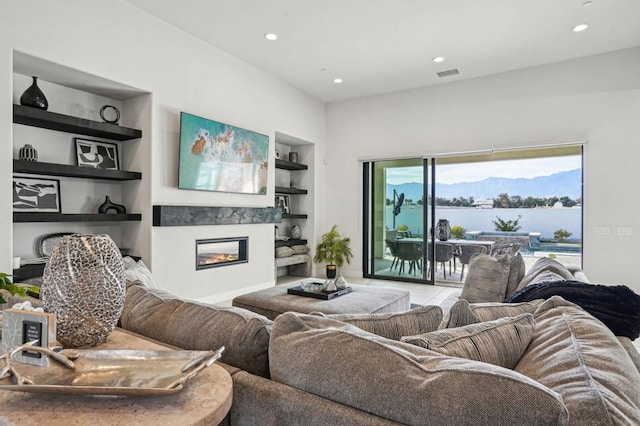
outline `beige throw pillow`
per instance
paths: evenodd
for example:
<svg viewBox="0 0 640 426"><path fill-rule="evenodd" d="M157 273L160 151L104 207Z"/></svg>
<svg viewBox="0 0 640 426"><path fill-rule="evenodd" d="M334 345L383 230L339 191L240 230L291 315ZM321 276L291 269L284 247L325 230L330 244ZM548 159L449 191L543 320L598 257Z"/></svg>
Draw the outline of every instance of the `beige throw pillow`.
<svg viewBox="0 0 640 426"><path fill-rule="evenodd" d="M508 255L510 266L505 295L505 299L517 291L518 286L520 282L524 277L526 272L526 266L524 261L520 253L515 254L517 255Z"/></svg>
<svg viewBox="0 0 640 426"><path fill-rule="evenodd" d="M391 313L363 314L336 314L322 315L326 317L351 324L363 330L394 340L400 340L402 336L425 333L436 330L441 322L443 317L442 309L438 306L422 306L405 312Z"/></svg>
<svg viewBox="0 0 640 426"><path fill-rule="evenodd" d="M460 298L466 300L471 303L488 302L503 302L505 297L510 267L509 257L505 256L494 257L484 254L480 254L472 257L469 264L469 269Z"/></svg>
<svg viewBox="0 0 640 426"><path fill-rule="evenodd" d="M465 299L459 299L452 307L444 318L438 329L459 327L471 324L494 320L506 317L514 317L524 313L534 313L539 306L543 303L542 299L528 302L514 303L479 303L469 304Z"/></svg>
<svg viewBox="0 0 640 426"><path fill-rule="evenodd" d="M506 368L513 369L531 341L534 321L532 314L526 313L516 317L502 318L497 320L437 331L419 335L402 337L401 341L413 344L446 355L460 357L489 363Z"/></svg>
<svg viewBox="0 0 640 426"><path fill-rule="evenodd" d="M280 258L289 257L295 254L295 253L292 248L285 246L281 247L279 247L275 249L275 256L276 258Z"/></svg>

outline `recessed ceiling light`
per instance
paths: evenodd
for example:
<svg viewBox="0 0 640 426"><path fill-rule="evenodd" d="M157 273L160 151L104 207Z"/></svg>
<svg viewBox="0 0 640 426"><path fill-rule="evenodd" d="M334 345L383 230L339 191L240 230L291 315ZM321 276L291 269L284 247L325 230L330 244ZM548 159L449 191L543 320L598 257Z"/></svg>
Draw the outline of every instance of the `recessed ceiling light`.
<svg viewBox="0 0 640 426"><path fill-rule="evenodd" d="M590 26L587 24L580 24L575 26L571 29L575 32L581 32L587 29Z"/></svg>
<svg viewBox="0 0 640 426"><path fill-rule="evenodd" d="M273 41L277 40L278 38L277 34L273 33L268 33L264 35L264 38L268 40Z"/></svg>
<svg viewBox="0 0 640 426"><path fill-rule="evenodd" d="M343 82L343 79L341 78L334 78L333 82L337 84L339 84Z"/></svg>
<svg viewBox="0 0 640 426"><path fill-rule="evenodd" d="M584 2L582 6L584 7L588 7L592 5L594 3L591 1L588 1Z"/></svg>
<svg viewBox="0 0 640 426"><path fill-rule="evenodd" d="M432 59L432 61L435 63L440 63L444 61L445 59L445 58L441 56L437 56Z"/></svg>

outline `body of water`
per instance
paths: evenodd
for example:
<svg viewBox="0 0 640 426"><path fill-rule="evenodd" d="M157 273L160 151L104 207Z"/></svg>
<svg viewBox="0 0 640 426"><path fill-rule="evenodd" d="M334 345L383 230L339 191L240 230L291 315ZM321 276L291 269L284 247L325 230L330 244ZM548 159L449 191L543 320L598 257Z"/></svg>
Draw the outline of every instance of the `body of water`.
<svg viewBox="0 0 640 426"><path fill-rule="evenodd" d="M518 219L518 214L522 216L519 222L520 228L519 232L539 232L542 238L552 239L555 231L562 228L572 234L570 238L582 240L581 224L582 220L582 208L546 208L532 209L516 208L506 209L496 208L490 209L439 207L436 211L436 224L439 219L448 219L451 226L461 226L467 231L495 231L494 222L497 216L505 221ZM403 206L399 215L395 217L395 228L401 225L407 225L412 233L423 234L423 208L419 206ZM386 224L389 230L394 228L394 218L392 212L392 206L386 206Z"/></svg>

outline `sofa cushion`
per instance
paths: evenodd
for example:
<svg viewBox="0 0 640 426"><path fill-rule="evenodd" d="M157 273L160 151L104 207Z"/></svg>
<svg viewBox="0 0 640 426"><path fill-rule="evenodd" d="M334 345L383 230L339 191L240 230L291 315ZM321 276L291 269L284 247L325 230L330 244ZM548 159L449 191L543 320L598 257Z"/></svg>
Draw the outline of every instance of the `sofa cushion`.
<svg viewBox="0 0 640 426"><path fill-rule="evenodd" d="M225 345L222 359L225 363L267 378L269 373L268 360L268 347L272 322L263 316L241 308L221 307L182 300L164 291L135 285L128 287L120 323L124 328L165 343L185 349L196 350L213 350Z"/></svg>
<svg viewBox="0 0 640 426"><path fill-rule="evenodd" d="M555 281L530 284L510 297L507 301L520 302L536 299L546 299L556 295L578 305L608 326L615 335L628 337L633 340L640 336L640 295L635 294L632 290L625 286L621 285L614 286L590 284L577 281Z"/></svg>
<svg viewBox="0 0 640 426"><path fill-rule="evenodd" d="M510 266L509 260L507 256L494 257L484 254L477 254L472 257L469 263L469 271L466 278L460 298L465 299L470 303L483 302L502 302L505 298Z"/></svg>
<svg viewBox="0 0 640 426"><path fill-rule="evenodd" d="M528 271L518 285L517 290L521 289L533 282L539 282L563 280L573 280L573 274L561 263L554 259L546 257L538 259Z"/></svg>
<svg viewBox="0 0 640 426"><path fill-rule="evenodd" d="M363 330L394 340L400 340L402 336L425 333L436 330L441 322L443 317L442 310L439 306L421 306L407 311L394 313L356 314L333 314L325 315L325 317L351 324Z"/></svg>
<svg viewBox="0 0 640 426"><path fill-rule="evenodd" d="M516 366L515 370L560 393L569 411L571 423L577 425L640 425L640 374L622 346L610 330L599 321L576 305L566 301L560 297L554 296L544 302L533 315L535 319L534 334L529 347Z"/></svg>
<svg viewBox="0 0 640 426"><path fill-rule="evenodd" d="M508 257L510 266L506 289L505 292L505 298L516 292L519 284L524 277L526 272L526 266L523 258L519 252L515 255L507 255Z"/></svg>
<svg viewBox="0 0 640 426"><path fill-rule="evenodd" d="M544 300L536 300L529 302L515 303L511 304L503 303L479 303L469 304L465 299L459 299L451 308L439 326L440 329L459 327L471 324L494 320L505 317L514 317L524 313L533 313Z"/></svg>
<svg viewBox="0 0 640 426"><path fill-rule="evenodd" d="M432 350L446 355L460 357L489 363L511 369L515 366L531 340L534 320L532 314L524 313L516 317L510 317L453 328L417 335L402 337L402 341Z"/></svg>
<svg viewBox="0 0 640 426"><path fill-rule="evenodd" d="M273 325L269 353L272 379L291 386L402 424L464 425L567 424L567 413L560 396L534 381L513 371L482 362L446 356L409 344L384 338L362 330L352 325L319 316L288 312L277 317Z"/></svg>

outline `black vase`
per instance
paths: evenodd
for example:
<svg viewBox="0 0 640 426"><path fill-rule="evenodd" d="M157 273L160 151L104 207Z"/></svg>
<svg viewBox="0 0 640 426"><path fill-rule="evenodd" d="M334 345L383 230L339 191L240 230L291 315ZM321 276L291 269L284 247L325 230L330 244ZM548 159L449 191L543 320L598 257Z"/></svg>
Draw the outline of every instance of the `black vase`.
<svg viewBox="0 0 640 426"><path fill-rule="evenodd" d="M126 209L124 205L116 204L111 201L109 196L106 196L104 203L99 206L99 210L97 211L101 214L106 214L109 210L113 209L116 213L121 214L126 214Z"/></svg>
<svg viewBox="0 0 640 426"><path fill-rule="evenodd" d="M438 222L437 227L437 236L440 241L446 241L451 238L451 230L450 225L448 220L444 219L440 219Z"/></svg>
<svg viewBox="0 0 640 426"><path fill-rule="evenodd" d="M48 109L48 102L44 94L37 85L37 77L34 76L32 84L29 88L27 88L20 98L20 105L41 109L46 110Z"/></svg>

